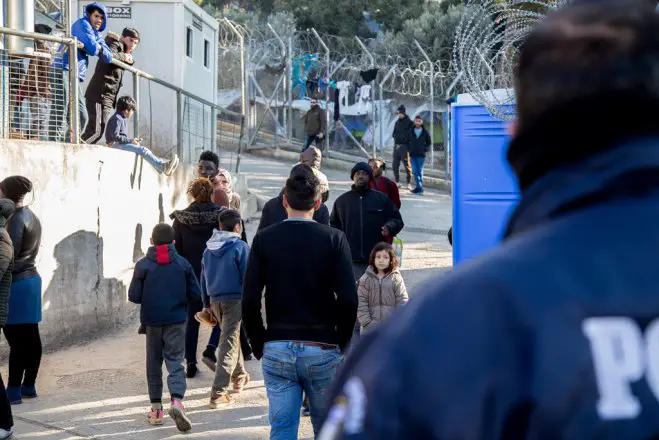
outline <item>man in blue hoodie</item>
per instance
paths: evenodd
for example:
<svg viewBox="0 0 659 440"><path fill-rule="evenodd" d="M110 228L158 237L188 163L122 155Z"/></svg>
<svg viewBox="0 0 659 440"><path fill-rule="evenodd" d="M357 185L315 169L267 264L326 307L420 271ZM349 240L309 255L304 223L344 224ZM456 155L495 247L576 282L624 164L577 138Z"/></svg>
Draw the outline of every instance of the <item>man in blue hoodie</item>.
<svg viewBox="0 0 659 440"><path fill-rule="evenodd" d="M49 126L53 131L53 135L50 140L56 142L67 142L71 139L67 134L69 133L70 109L68 105L69 87L69 74L76 74L78 79L79 131L83 133L88 121L88 115L84 95L81 89L81 85L86 79L89 61L89 56L98 56L104 63L109 64L112 60L112 52L101 35L107 24L107 16L105 6L97 1L86 5L84 17L77 20L72 26L71 35L84 45L84 49L77 49L78 73L69 73L69 55L67 50L63 53L62 57L55 60L54 67L62 69L62 76L55 75L53 82L53 101L60 106L66 106L66 113L63 108L56 111L51 111Z"/></svg>
<svg viewBox="0 0 659 440"><path fill-rule="evenodd" d="M242 306L241 295L244 275L248 259L249 247L241 238L242 224L240 213L236 210L226 209L219 214L220 231L215 230L207 245L202 258L201 280L202 298L206 311L210 310L220 325L221 335L218 350L216 371L210 398L210 408L216 408L222 404L230 403L232 399L228 393L230 382L235 393L241 392L250 379L245 367L240 341L240 332L242 317Z"/></svg>
<svg viewBox="0 0 659 440"><path fill-rule="evenodd" d="M552 439L642 440L656 438L659 431L659 278L656 258L659 247L659 38L659 16L647 1L608 0L593 4L569 5L543 19L525 40L515 64L516 121L506 159L516 175L522 198L512 213L500 245L479 258L457 266L452 273L426 285L396 317L375 330L379 333L359 344L335 383L337 394L321 437L325 439L383 440L406 439Z"/></svg>

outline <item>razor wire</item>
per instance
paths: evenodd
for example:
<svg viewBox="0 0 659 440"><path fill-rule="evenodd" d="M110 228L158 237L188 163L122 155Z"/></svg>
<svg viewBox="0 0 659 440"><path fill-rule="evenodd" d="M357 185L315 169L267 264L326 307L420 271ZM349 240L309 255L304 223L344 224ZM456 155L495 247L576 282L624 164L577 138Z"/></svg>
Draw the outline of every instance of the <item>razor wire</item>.
<svg viewBox="0 0 659 440"><path fill-rule="evenodd" d="M534 26L548 13L565 4L567 0L469 0L467 9L456 31L452 64L455 74L462 72L461 81L462 90L467 93L484 106L496 117L503 120L511 120L514 116L514 98L513 94L514 70L521 47L525 38Z"/></svg>

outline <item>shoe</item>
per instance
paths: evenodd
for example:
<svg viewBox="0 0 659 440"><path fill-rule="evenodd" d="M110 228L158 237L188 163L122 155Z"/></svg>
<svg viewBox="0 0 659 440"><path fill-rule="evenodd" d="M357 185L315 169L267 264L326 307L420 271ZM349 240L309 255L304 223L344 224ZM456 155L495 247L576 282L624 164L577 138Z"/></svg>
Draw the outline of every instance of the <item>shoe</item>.
<svg viewBox="0 0 659 440"><path fill-rule="evenodd" d="M210 408L217 409L220 405L227 404L233 402L233 398L227 393L221 394L217 392L212 391L209 404Z"/></svg>
<svg viewBox="0 0 659 440"><path fill-rule="evenodd" d="M244 356L244 361L249 361L253 360L253 356L251 354L247 354L245 355Z"/></svg>
<svg viewBox="0 0 659 440"><path fill-rule="evenodd" d="M30 399L37 398L38 396L35 386L27 386L23 385L21 388L21 394L23 398Z"/></svg>
<svg viewBox="0 0 659 440"><path fill-rule="evenodd" d="M147 420L149 424L154 425L161 425L163 424L164 414L162 407L160 408L151 408L151 409L147 417Z"/></svg>
<svg viewBox="0 0 659 440"><path fill-rule="evenodd" d="M140 324L139 328L138 329L138 334L142 335L146 335L146 326L144 324Z"/></svg>
<svg viewBox="0 0 659 440"><path fill-rule="evenodd" d="M410 184L409 182L407 186L408 190L413 191L414 188L413 187L411 183Z"/></svg>
<svg viewBox="0 0 659 440"><path fill-rule="evenodd" d="M302 410L302 416L305 417L310 417L310 409L307 407L303 407Z"/></svg>
<svg viewBox="0 0 659 440"><path fill-rule="evenodd" d="M17 404L22 404L21 388L16 386L13 387L11 386L6 389L7 394L10 404L14 405Z"/></svg>
<svg viewBox="0 0 659 440"><path fill-rule="evenodd" d="M201 310L203 311L197 313L194 315L195 319L195 320L212 328L218 325L217 321L213 315L209 312L206 310Z"/></svg>
<svg viewBox="0 0 659 440"><path fill-rule="evenodd" d="M175 423L178 430L182 432L189 432L192 428L192 424L189 418L185 414L183 405L181 401L177 399L173 399L169 411L169 415Z"/></svg>
<svg viewBox="0 0 659 440"><path fill-rule="evenodd" d="M217 360L213 349L209 350L208 348L203 352L202 357L202 362L210 369L215 373Z"/></svg>
<svg viewBox="0 0 659 440"><path fill-rule="evenodd" d="M164 174L168 176L171 176L178 166L179 164L179 159L177 154L173 154L172 158L166 163L165 167Z"/></svg>
<svg viewBox="0 0 659 440"><path fill-rule="evenodd" d="M0 429L0 440L8 440L12 438L13 436L13 432L12 430L8 430Z"/></svg>
<svg viewBox="0 0 659 440"><path fill-rule="evenodd" d="M238 393L242 392L245 387L249 382L251 378L249 374L247 372L246 375L237 381L233 383L233 391L234 393Z"/></svg>
<svg viewBox="0 0 659 440"><path fill-rule="evenodd" d="M198 371L196 363L189 363L187 364L186 373L186 377L189 378L194 378L196 375Z"/></svg>

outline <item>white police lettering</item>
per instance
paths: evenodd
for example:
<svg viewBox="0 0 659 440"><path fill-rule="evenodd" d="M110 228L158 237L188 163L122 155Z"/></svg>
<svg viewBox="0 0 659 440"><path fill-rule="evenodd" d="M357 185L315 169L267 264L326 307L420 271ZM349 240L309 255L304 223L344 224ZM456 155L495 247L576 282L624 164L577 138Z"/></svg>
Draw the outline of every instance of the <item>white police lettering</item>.
<svg viewBox="0 0 659 440"><path fill-rule="evenodd" d="M600 417L606 420L626 419L633 418L639 415L641 408L638 398L633 395L630 387L631 383L640 380L643 376L644 372L649 373L648 378L656 383L659 378L659 364L654 368L646 369L645 363L646 351L645 345L658 349L659 332L654 324L651 329L645 342L639 326L632 319L623 317L599 317L586 319L582 324L582 330L590 342L595 374L599 392L599 399L597 403L597 410ZM650 357L659 357L658 352ZM657 386L653 386L653 392Z"/></svg>

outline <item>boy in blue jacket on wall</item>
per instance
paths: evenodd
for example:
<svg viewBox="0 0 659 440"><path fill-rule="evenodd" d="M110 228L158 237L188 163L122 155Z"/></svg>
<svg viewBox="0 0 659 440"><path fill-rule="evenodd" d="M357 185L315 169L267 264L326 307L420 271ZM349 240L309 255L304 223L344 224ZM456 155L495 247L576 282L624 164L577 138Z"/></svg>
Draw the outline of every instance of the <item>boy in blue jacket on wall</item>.
<svg viewBox="0 0 659 440"><path fill-rule="evenodd" d="M154 227L151 240L152 245L149 249L146 257L137 262L129 290L129 301L141 305L140 316L141 322L146 326L147 378L148 389L152 407L146 420L151 424L158 425L163 423L162 393L163 389L162 372L163 358L168 371L168 388L171 395L171 403L169 414L180 431L185 432L191 430L192 424L185 414L182 402L186 389L186 380L183 364L185 349L185 326L187 315L187 306L201 295L199 285L189 262L178 254L174 246L174 230L169 224L161 223Z"/></svg>
<svg viewBox="0 0 659 440"><path fill-rule="evenodd" d="M84 17L77 20L72 26L71 35L84 45L84 49L77 49L78 71L72 74L77 74L78 82L79 124L80 133L84 132L88 119L84 95L80 85L85 81L89 62L89 56L98 56L104 63L109 64L112 60L112 53L101 35L107 24L107 16L105 6L97 1L86 5ZM69 55L67 49L61 57L55 60L54 67L62 69L62 74L55 73L52 86L54 93L53 101L55 106L60 106L60 109L51 112L49 124L53 131L51 141L58 142L67 142L71 139L67 135L69 131L70 112L68 104L69 88L69 78L65 72L69 72ZM65 114L64 107L67 109Z"/></svg>
<svg viewBox="0 0 659 440"><path fill-rule="evenodd" d="M239 393L249 381L249 376L245 368L240 341L240 329L242 318L242 306L241 293L250 247L241 239L242 225L240 212L229 209L221 212L219 216L220 231L215 230L207 245L202 258L201 281L202 297L206 313L210 311L220 324L221 333L214 379L210 399L210 408L216 408L221 404L230 403L232 400L228 393L229 384L233 383L233 391Z"/></svg>

